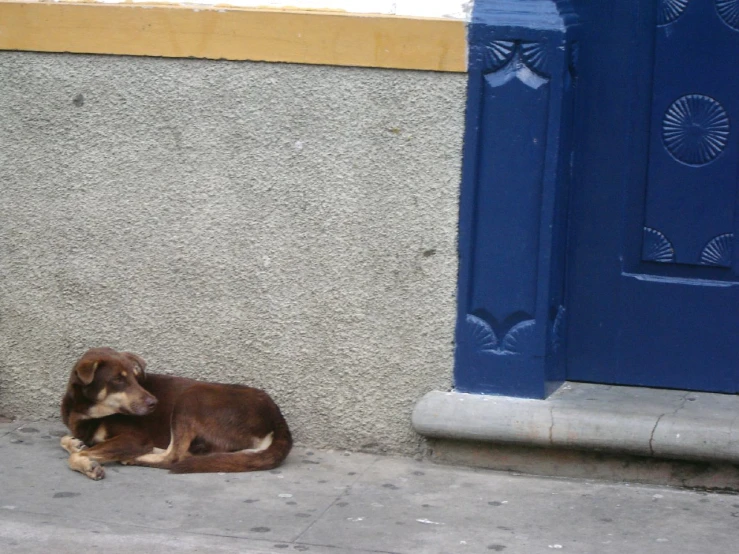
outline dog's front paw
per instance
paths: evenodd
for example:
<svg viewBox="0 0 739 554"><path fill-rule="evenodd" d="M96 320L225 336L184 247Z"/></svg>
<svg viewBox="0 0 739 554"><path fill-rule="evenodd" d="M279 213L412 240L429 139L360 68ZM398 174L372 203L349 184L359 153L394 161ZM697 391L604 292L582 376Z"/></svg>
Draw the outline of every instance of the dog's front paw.
<svg viewBox="0 0 739 554"><path fill-rule="evenodd" d="M89 468L84 471L85 475L94 480L102 480L105 476L105 471L102 465L95 461L91 461Z"/></svg>
<svg viewBox="0 0 739 554"><path fill-rule="evenodd" d="M87 447L81 440L80 440L70 435L67 435L61 438L60 443L61 447L69 453L71 454L79 452Z"/></svg>
<svg viewBox="0 0 739 554"><path fill-rule="evenodd" d="M96 481L104 478L105 472L102 466L99 462L90 459L86 452L74 453L70 455L68 462L70 469L77 471Z"/></svg>

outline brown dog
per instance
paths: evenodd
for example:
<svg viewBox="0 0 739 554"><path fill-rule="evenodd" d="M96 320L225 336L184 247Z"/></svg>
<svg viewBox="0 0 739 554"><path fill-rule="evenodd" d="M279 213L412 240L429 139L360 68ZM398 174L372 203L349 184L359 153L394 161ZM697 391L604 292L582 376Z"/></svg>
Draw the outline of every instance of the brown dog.
<svg viewBox="0 0 739 554"><path fill-rule="evenodd" d="M176 473L215 472L239 472L272 469L282 463L292 447L291 433L279 408L265 391L244 386L209 383L177 377L144 373L146 364L142 358L129 352L118 352L110 348L95 348L86 352L73 368L61 406L62 418L72 434L61 438L61 446L70 453L69 466L95 480L102 479L105 474L101 464L116 461L128 464L164 468Z"/></svg>

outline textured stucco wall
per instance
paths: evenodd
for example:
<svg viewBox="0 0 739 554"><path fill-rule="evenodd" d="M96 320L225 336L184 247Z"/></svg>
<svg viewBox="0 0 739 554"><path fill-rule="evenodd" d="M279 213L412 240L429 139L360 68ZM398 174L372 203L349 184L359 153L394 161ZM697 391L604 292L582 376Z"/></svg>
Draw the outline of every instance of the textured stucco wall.
<svg viewBox="0 0 739 554"><path fill-rule="evenodd" d="M206 379L247 383L268 389L284 409L298 441L316 446L412 452L420 445L409 424L413 403L429 390L445 388L451 379L457 260L456 240L465 86L465 75L294 65L0 52L0 414L53 418L72 363L88 346L105 345L137 351L149 361L151 369Z"/></svg>

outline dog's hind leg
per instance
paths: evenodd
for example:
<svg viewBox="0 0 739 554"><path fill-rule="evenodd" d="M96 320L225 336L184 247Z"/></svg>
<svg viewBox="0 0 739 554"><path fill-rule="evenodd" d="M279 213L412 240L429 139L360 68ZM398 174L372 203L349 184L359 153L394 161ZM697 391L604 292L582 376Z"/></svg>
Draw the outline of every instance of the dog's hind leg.
<svg viewBox="0 0 739 554"><path fill-rule="evenodd" d="M169 469L175 463L191 455L189 451L190 445L197 435L190 426L182 424L173 423L171 438L167 449L163 450L155 448L150 452L127 462L126 464Z"/></svg>

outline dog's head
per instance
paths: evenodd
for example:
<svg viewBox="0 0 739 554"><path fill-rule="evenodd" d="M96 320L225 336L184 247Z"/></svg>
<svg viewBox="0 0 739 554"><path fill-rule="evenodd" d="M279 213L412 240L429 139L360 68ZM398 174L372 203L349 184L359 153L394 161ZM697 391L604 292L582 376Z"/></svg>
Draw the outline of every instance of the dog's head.
<svg viewBox="0 0 739 554"><path fill-rule="evenodd" d="M114 414L143 415L151 413L157 405L157 399L139 384L145 379L145 361L137 355L127 352L120 352L107 348L94 348L87 351L74 366L69 383L69 388L77 389L90 404L86 415L94 419Z"/></svg>

